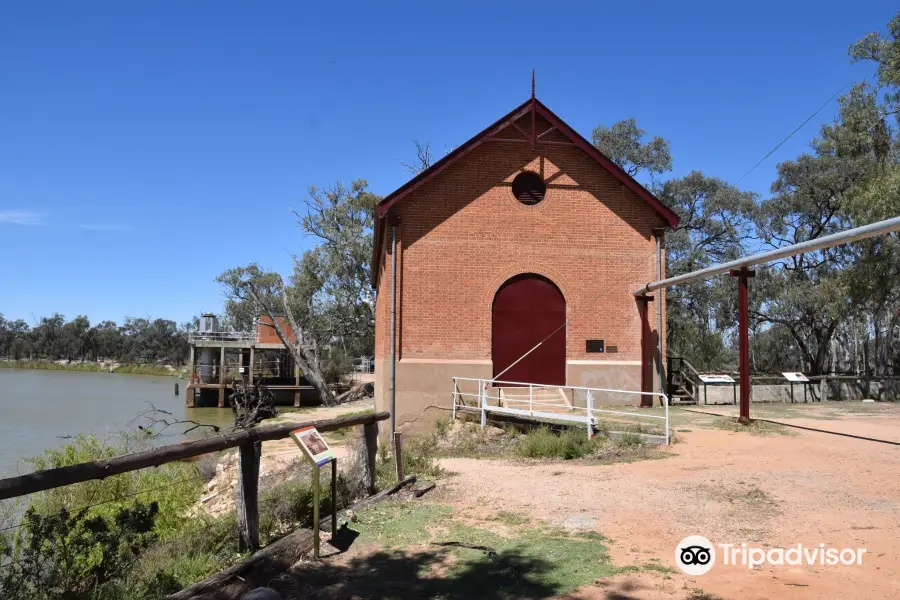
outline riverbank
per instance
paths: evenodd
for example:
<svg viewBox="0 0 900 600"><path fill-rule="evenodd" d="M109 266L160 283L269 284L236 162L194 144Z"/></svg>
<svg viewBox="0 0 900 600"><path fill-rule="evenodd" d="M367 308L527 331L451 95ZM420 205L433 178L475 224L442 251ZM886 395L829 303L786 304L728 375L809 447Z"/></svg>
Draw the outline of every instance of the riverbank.
<svg viewBox="0 0 900 600"><path fill-rule="evenodd" d="M159 600L248 556L238 550L235 503L239 467L238 450L205 455L196 461L171 463L34 494L18 509L0 501L0 566L0 597L16 600L69 597L73 592L98 600ZM312 469L291 438L262 443L259 476L259 536L264 545L298 528L311 526L313 506ZM64 466L130 453L153 441L113 434L102 437L75 435L61 448L46 450L35 459L23 461L22 471ZM325 434L339 460L338 507L343 508L367 492L350 446L359 440L359 427ZM372 399L335 407L316 407L281 416L280 420L297 421L316 420L374 410ZM48 378L92 378L118 384L128 378L110 378L94 375L19 373ZM326 514L330 511L330 482L324 478L319 510ZM78 544L53 544L45 540L74 539ZM118 433L131 433L140 422L132 422ZM57 518L63 508L70 510L66 519ZM379 479L384 485L391 481L386 475ZM140 388L150 377L134 385ZM38 563L42 569L29 568Z"/></svg>
<svg viewBox="0 0 900 600"><path fill-rule="evenodd" d="M120 374L161 376L186 377L187 373L186 367L174 367L167 365L119 363L111 361L103 361L95 362L91 361L77 362L38 360L0 360L0 368L66 371L91 372L106 372Z"/></svg>

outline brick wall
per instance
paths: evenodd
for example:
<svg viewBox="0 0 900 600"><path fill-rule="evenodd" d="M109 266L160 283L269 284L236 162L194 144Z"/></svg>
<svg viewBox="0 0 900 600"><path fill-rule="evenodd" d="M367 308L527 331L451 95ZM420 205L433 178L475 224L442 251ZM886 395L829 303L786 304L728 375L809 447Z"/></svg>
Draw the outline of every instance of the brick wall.
<svg viewBox="0 0 900 600"><path fill-rule="evenodd" d="M439 359L456 360L491 359L491 306L495 292L506 279L523 272L540 273L555 282L567 300L567 360L639 360L641 327L632 291L656 276L656 249L652 229L663 225L662 217L580 149L554 145L536 155L524 144L485 142L394 207L398 218L398 354L400 359ZM376 310L376 357L389 356L390 265L390 225L387 226ZM549 186L544 200L534 206L521 205L511 194L511 181L523 169L542 173ZM618 348L618 354L586 354L585 339L602 339ZM656 331L655 306L651 305L651 328ZM539 132L550 125L538 123ZM527 119L520 124L527 129Z"/></svg>
<svg viewBox="0 0 900 600"><path fill-rule="evenodd" d="M257 322L256 331L257 343L274 343L278 344L282 343L270 317L266 315L261 315ZM288 320L284 317L278 316L278 323L286 334L290 342L296 342L296 336Z"/></svg>

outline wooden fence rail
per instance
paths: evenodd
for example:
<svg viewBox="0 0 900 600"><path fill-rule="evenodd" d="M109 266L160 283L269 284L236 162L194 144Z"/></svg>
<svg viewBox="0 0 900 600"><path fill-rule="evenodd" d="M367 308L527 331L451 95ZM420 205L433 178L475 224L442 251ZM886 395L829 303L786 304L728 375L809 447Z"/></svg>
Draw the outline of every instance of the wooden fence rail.
<svg viewBox="0 0 900 600"><path fill-rule="evenodd" d="M380 412L375 414L356 415L327 420L299 422L256 428L179 444L174 444L104 460L92 461L69 466L44 470L20 476L0 480L0 500L7 499L88 481L95 480L236 447L240 449L240 461L237 509L242 545L246 550L258 549L258 479L261 442L287 438L291 431L304 427L314 426L321 432L335 431L343 428L362 425L361 445L364 450L363 477L365 486L370 493L374 493L377 443L377 422L389 419L389 412Z"/></svg>

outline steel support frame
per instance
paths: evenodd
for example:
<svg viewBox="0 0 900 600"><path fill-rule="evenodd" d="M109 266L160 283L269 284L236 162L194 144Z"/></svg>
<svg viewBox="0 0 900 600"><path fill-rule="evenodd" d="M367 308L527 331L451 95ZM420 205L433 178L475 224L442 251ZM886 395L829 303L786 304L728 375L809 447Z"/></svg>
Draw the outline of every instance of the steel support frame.
<svg viewBox="0 0 900 600"><path fill-rule="evenodd" d="M738 280L738 318L739 340L739 378L740 398L739 421L744 424L750 421L750 394L751 390L750 379L749 334L749 279L755 276L755 272L745 267L730 271L730 275Z"/></svg>

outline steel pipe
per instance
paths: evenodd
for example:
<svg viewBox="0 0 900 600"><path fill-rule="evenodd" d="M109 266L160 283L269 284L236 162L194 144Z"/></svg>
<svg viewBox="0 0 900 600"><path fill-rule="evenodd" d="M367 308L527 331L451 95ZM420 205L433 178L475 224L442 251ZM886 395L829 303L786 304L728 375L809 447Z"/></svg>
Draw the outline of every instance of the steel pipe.
<svg viewBox="0 0 900 600"><path fill-rule="evenodd" d="M633 292L634 296L641 296L657 290L667 288L674 285L683 284L736 270L750 267L787 257L818 250L894 232L900 231L900 216L893 218L807 241L777 249L749 256L726 263L719 264L689 273L654 282L650 282Z"/></svg>

